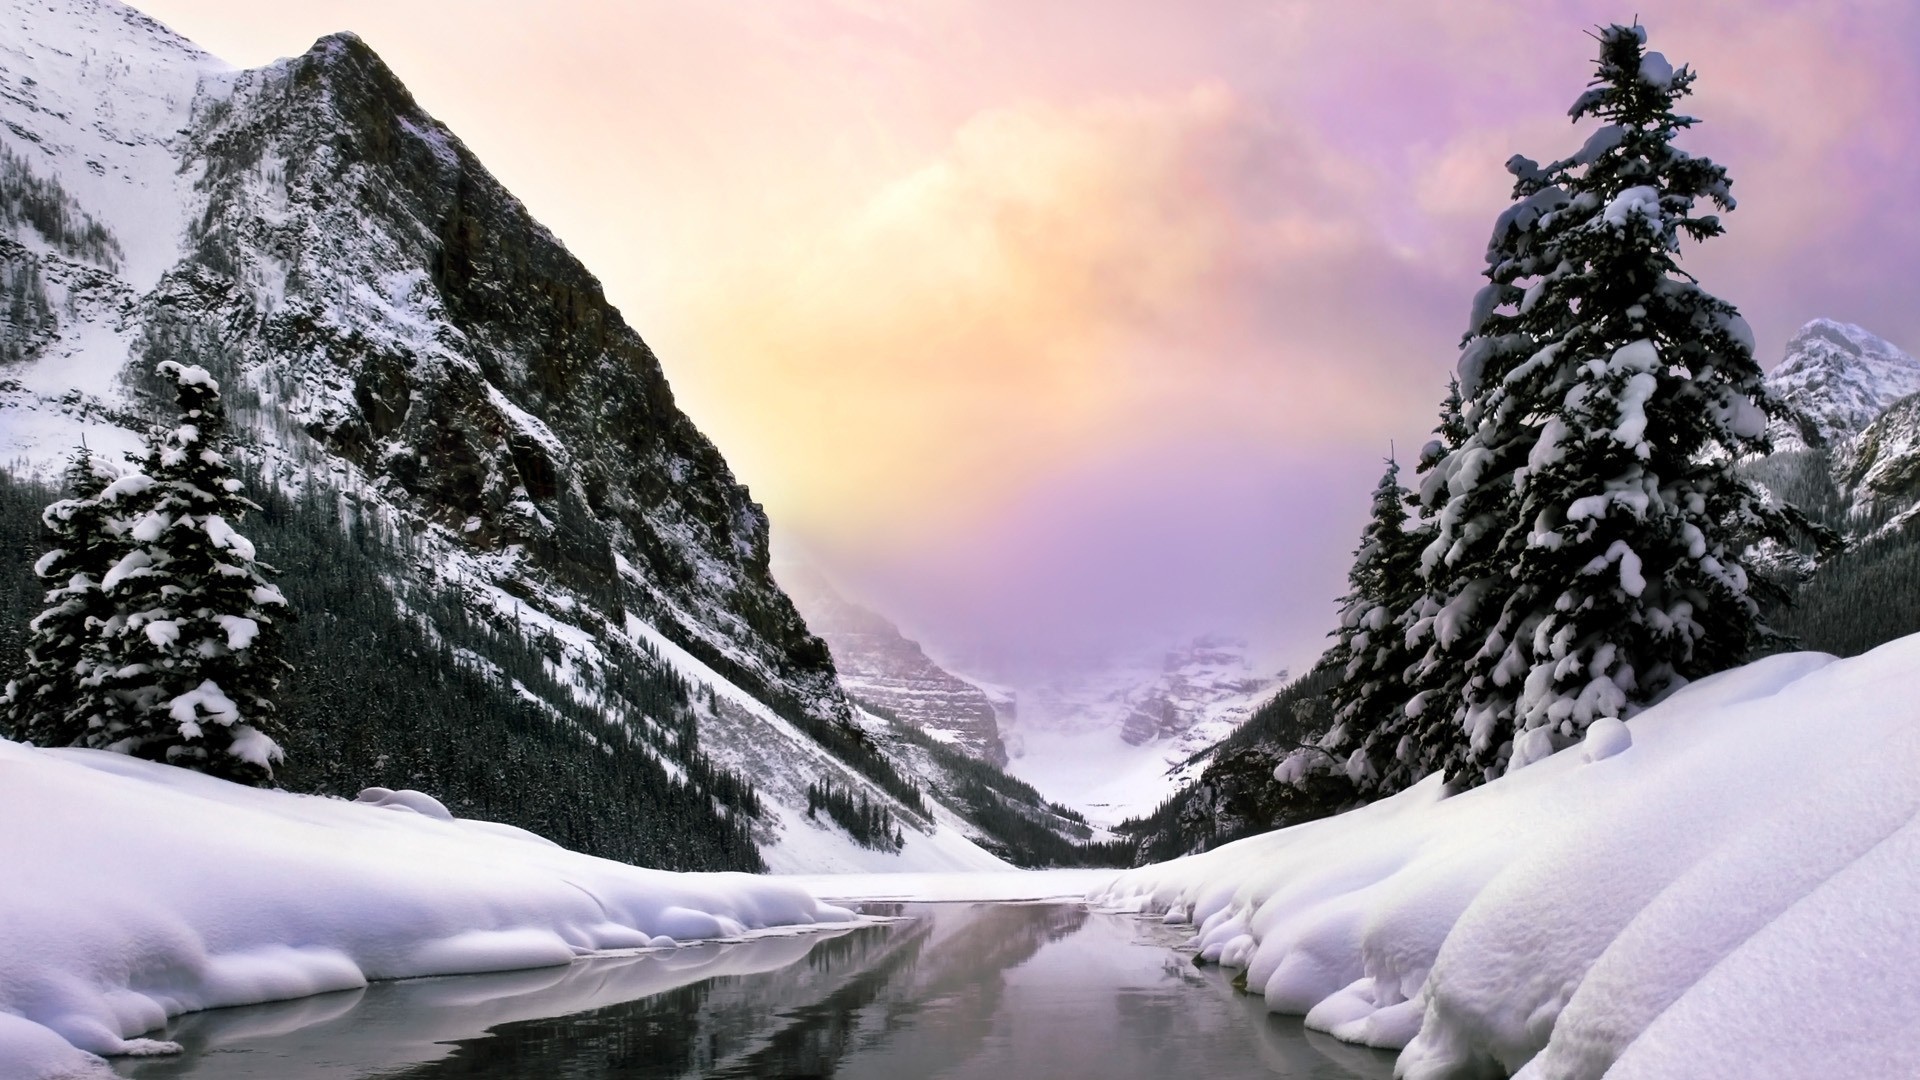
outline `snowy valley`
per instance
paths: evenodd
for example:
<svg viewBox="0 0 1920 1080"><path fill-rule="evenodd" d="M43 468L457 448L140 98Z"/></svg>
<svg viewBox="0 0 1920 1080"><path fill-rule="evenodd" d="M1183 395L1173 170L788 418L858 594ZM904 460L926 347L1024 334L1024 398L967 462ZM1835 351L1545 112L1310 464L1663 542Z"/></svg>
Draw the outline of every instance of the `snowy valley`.
<svg viewBox="0 0 1920 1080"><path fill-rule="evenodd" d="M1863 326L1799 312L1763 336L1679 265L1734 206L1725 169L1681 151L1693 71L1651 51L1640 24L1592 29L1600 56L1571 116L1598 122L1567 159L1507 158L1513 204L1498 217L1432 443L1386 462L1339 601L1285 614L1329 643L1305 670L1281 671L1239 636L1117 627L1086 641L1166 641L1146 652L1062 648L1002 684L806 565L775 563L771 521L598 279L358 35L334 32L284 60L237 68L120 0L0 0L0 822L0 1080L845 1076L1626 1080L1920 1076L1920 761L1920 359ZM1171 112L1137 94L1040 117L998 111L855 217L852 244L901 228L948 332L971 347L964 298L938 278L940 231L900 225L923 199L951 218L970 280L1035 236L1047 259L996 302L1045 332L1110 282L1113 237L1153 221L1147 251L1225 293L1235 272L1298 244L1318 278L1427 294L1331 258L1350 225L1161 216L1245 187L1259 141L1307 159L1314 141L1206 79ZM765 22L815 80L826 55L851 79L901 71L850 46L873 27L920 62L976 14L836 11L824 31L794 11ZM1158 264L1102 319L1097 382L1052 403L1064 432L1175 324ZM1155 417L1191 406L1175 387L1217 378L1248 399L1209 333L1148 382ZM867 543L949 531L930 551L968 546L962 508L1020 503L956 488L943 517L843 525ZM1007 234L969 230L983 158L1009 160L1018 197L988 212ZM1016 486L1074 559L1099 563L1056 518L1090 512L1024 475ZM840 166L864 137L911 158L878 104L817 151ZM1378 394L1348 401L1371 444L1399 405ZM1023 588L1059 583L997 548L981 558ZM1196 542L1202 523L1114 513L1130 527ZM1098 221L1081 236L1047 217L1056 187ZM1104 621L1160 592L1116 587L1083 618ZM1132 186L1161 156L1176 160L1163 206ZM717 123L673 150L697 157L743 135ZM780 270L782 307L821 304L802 275ZM1258 236L1259 255L1194 243L1212 233ZM1285 393L1343 398L1303 366ZM1124 460L1122 489L1149 484L1148 452ZM1009 611L970 596L950 625ZM965 430L1000 437L997 398ZM1390 262L1440 264L1393 236ZM1361 178L1361 156L1302 169ZM1303 461L1360 444L1325 432ZM1128 183L1082 173L1112 155Z"/></svg>

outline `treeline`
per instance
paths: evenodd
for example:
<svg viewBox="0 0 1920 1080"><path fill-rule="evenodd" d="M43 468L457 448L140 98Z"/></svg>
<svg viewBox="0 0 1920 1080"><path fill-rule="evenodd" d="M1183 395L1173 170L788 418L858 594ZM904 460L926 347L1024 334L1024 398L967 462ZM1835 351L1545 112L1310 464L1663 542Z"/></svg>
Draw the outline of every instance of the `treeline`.
<svg viewBox="0 0 1920 1080"><path fill-rule="evenodd" d="M4 237L0 237L0 365L17 363L34 355L58 326L40 271L40 261L32 252Z"/></svg>
<svg viewBox="0 0 1920 1080"><path fill-rule="evenodd" d="M861 707L889 722L895 736L923 751L946 778L945 794L983 835L982 845L1013 864L1028 868L1062 866L1124 866L1130 863L1134 843L1127 841L1091 842L1092 831L1080 813L1047 801L1034 788L989 762L973 757L933 737L885 708L862 701Z"/></svg>
<svg viewBox="0 0 1920 1080"><path fill-rule="evenodd" d="M282 690L287 760L275 780L289 790L350 797L366 786L422 789L439 797L457 814L524 827L575 850L632 863L679 870L764 870L749 830L762 805L751 783L713 764L700 750L685 684L659 663L632 663L591 687L608 707L584 706L548 672L551 660L521 627L493 627L452 591L406 585L423 551L411 536L359 513L341 493L310 477L297 498L249 475L246 490L263 508L244 523L298 616L286 632L286 656L293 665ZM41 586L30 569L43 544L38 514L59 492L0 473L0 536L9 568L0 595L0 678L20 663L23 627L40 605Z"/></svg>
<svg viewBox="0 0 1920 1080"><path fill-rule="evenodd" d="M822 810L862 846L885 851L898 851L904 844L904 833L897 827L890 809L874 802L863 792L855 795L842 788L835 787L830 780L807 785L807 815L816 818Z"/></svg>
<svg viewBox="0 0 1920 1080"><path fill-rule="evenodd" d="M1920 632L1920 527L1912 524L1856 543L1843 553L1827 559L1797 595L1795 604L1774 616L1776 628L1795 640L1792 648L1822 651L1841 656L1857 655L1893 639Z"/></svg>
<svg viewBox="0 0 1920 1080"><path fill-rule="evenodd" d="M804 709L793 707L777 711L836 757L875 783L905 807L924 818L930 816L919 785L900 774L896 767L881 752L867 733L849 724L823 719Z"/></svg>

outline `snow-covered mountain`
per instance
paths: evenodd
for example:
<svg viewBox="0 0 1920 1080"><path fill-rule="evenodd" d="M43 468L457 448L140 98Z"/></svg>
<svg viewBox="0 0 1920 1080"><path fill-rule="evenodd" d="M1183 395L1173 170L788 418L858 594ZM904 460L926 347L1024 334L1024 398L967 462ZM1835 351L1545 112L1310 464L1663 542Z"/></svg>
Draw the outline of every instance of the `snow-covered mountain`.
<svg viewBox="0 0 1920 1080"><path fill-rule="evenodd" d="M111 0L35 0L0 16L0 454L25 472L51 477L82 437L97 451L131 451L164 408L149 373L160 358L200 363L221 380L251 460L280 489L345 491L353 516L407 532L413 567L380 584L403 610L417 590L455 591L472 618L540 655L548 691L514 679L500 656L463 651L462 662L554 716L558 739L593 740L557 718L582 707L632 734L678 780L712 765L754 785L764 806L753 837L774 869L991 864L980 849L904 807L876 778L887 771L856 725L829 655L769 574L768 521L711 442L680 412L653 352L605 298L599 284L353 34L324 37L303 54L252 70L235 70L149 18ZM806 785L821 779L892 808L908 828L905 854L867 850L804 811ZM667 672L690 685L689 704L639 709L612 691L637 670Z"/></svg>
<svg viewBox="0 0 1920 1080"><path fill-rule="evenodd" d="M1780 457L1769 470L1805 475L1779 478L1801 502L1810 502L1808 489L1817 488L1847 511L1839 526L1849 534L1874 530L1920 506L1920 384L1920 360L1860 327L1823 318L1809 323L1789 342L1784 359L1767 377L1769 388L1792 408L1792 418L1775 422L1773 435Z"/></svg>
<svg viewBox="0 0 1920 1080"><path fill-rule="evenodd" d="M983 690L943 669L927 656L919 644L903 636L897 627L883 616L847 599L816 571L798 564L779 567L779 577L805 618L809 628L829 644L843 687L860 702L876 705L938 739L956 745L970 755L1003 767L1008 761L1000 736L993 702Z"/></svg>
<svg viewBox="0 0 1920 1080"><path fill-rule="evenodd" d="M1807 323L1788 343L1783 360L1767 375L1768 386L1793 410L1793 419L1775 423L1776 449L1835 448L1861 432L1894 402L1920 391L1920 360L1858 326L1822 318Z"/></svg>
<svg viewBox="0 0 1920 1080"><path fill-rule="evenodd" d="M1002 727L1011 759L1009 770L1053 798L1081 810L1097 823L1110 824L1149 811L1195 773L1204 761L1195 759L1238 727L1284 680L1285 674L1266 675L1256 670L1243 641L1206 635L1156 656L1128 661L1071 681L1018 688L1018 719Z"/></svg>

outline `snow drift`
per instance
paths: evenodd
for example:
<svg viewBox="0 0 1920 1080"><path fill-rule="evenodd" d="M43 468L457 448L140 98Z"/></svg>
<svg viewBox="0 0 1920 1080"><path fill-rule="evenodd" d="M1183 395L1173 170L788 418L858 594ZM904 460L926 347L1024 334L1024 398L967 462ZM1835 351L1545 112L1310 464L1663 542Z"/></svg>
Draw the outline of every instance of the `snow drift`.
<svg viewBox="0 0 1920 1080"><path fill-rule="evenodd" d="M1247 985L1277 1011L1306 1014L1308 1025L1349 1041L1402 1050L1396 1074L1412 1078L1513 1073L1524 1080L1563 1078L1920 1076L1920 1046L1906 1014L1920 995L1920 637L1914 635L1848 661L1809 652L1772 657L1691 685L1630 722L1484 787L1446 799L1434 778L1368 808L1123 874L1096 899L1193 920L1203 959L1245 969Z"/></svg>
<svg viewBox="0 0 1920 1080"><path fill-rule="evenodd" d="M683 874L643 869L573 853L522 830L486 822L456 820L419 792L371 792L362 803L251 789L192 772L98 751L40 749L0 739L0 743L0 1076L51 1076L99 1066L90 1054L140 1054L171 1050L171 1046L135 1037L186 1011L299 997L384 979L559 965L595 950L672 946L679 940L731 937L756 929L848 921L850 912L818 901L798 886L742 874Z"/></svg>

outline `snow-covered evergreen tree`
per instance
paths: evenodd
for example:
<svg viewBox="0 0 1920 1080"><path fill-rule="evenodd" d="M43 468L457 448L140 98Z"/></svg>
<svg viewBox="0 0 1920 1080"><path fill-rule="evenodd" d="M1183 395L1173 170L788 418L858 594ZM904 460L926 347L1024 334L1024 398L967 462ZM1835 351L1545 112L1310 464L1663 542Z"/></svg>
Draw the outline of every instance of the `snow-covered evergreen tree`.
<svg viewBox="0 0 1920 1080"><path fill-rule="evenodd" d="M1422 650L1406 711L1422 728L1419 753L1467 786L1546 755L1602 716L1626 716L1685 682L1742 661L1770 636L1758 617L1764 584L1750 575L1745 554L1756 540L1789 535L1794 519L1736 473L1735 460L1765 451L1765 397L1749 331L1733 307L1702 290L1677 264L1680 237L1703 241L1723 231L1717 214L1697 212L1702 199L1725 211L1734 205L1724 169L1672 145L1695 120L1674 111L1695 76L1645 48L1645 29L1615 25L1601 30L1597 79L1571 111L1603 122L1574 156L1545 165L1512 158L1516 202L1496 223L1459 368L1461 442L1433 450L1419 499L1433 535L1420 560L1426 589L1407 616L1409 640Z"/></svg>
<svg viewBox="0 0 1920 1080"><path fill-rule="evenodd" d="M272 568L257 560L253 545L234 528L255 505L241 495L229 461L226 422L217 384L203 368L166 361L157 370L177 388L182 422L151 440L140 482L119 481L107 494L123 496L129 549L105 575L101 586L115 610L100 630L114 665L104 681L106 717L92 744L249 783L265 782L280 755L274 697L283 669L278 621L288 616L285 599L267 577Z"/></svg>
<svg viewBox="0 0 1920 1080"><path fill-rule="evenodd" d="M72 497L48 505L41 519L56 544L35 563L35 574L47 583L46 607L29 625L24 668L4 691L4 714L15 737L41 746L83 745L89 720L97 714L97 666L101 655L92 625L108 616L108 604L99 583L120 556L122 544L111 501L101 499L116 474L84 446L77 451L64 476Z"/></svg>
<svg viewBox="0 0 1920 1080"><path fill-rule="evenodd" d="M1349 573L1350 592L1342 598L1341 619L1326 660L1340 675L1329 694L1334 712L1333 725L1319 746L1361 791L1395 791L1417 779L1403 746L1406 667L1416 658L1408 651L1400 621L1418 590L1419 535L1408 530L1408 491L1399 481L1399 464L1390 457L1372 497L1371 515Z"/></svg>

